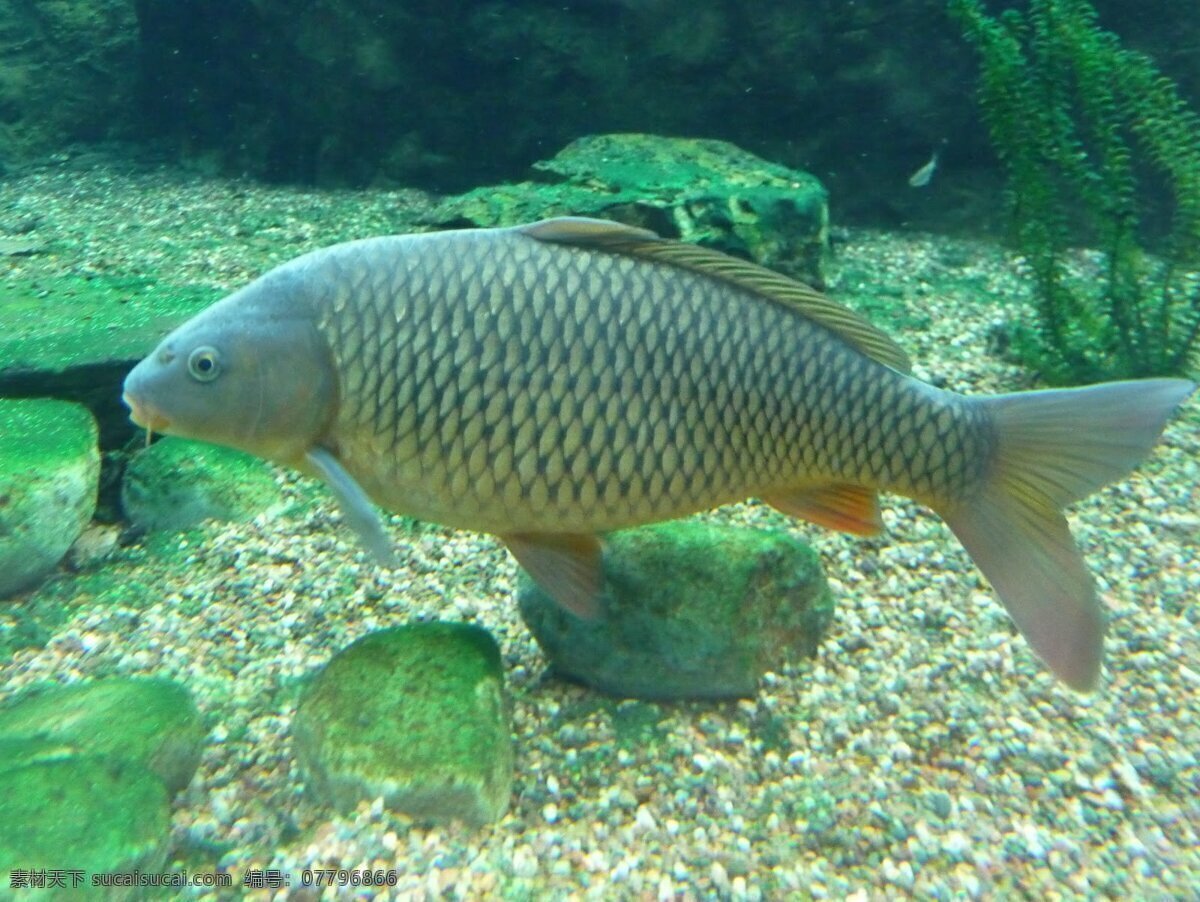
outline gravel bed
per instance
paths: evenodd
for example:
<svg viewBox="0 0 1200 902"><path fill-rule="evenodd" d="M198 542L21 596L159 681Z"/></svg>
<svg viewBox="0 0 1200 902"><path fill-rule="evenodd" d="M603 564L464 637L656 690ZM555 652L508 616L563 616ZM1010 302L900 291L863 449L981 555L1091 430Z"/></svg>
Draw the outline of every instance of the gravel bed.
<svg viewBox="0 0 1200 902"><path fill-rule="evenodd" d="M1036 661L958 544L934 516L903 499L885 498L886 536L861 541L800 524L754 503L730 506L709 517L792 529L819 549L838 599L835 622L820 655L767 675L756 698L733 703L648 704L610 701L545 676L545 662L515 611L513 560L489 537L438 529L394 530L401 564L386 572L368 560L330 503L295 517L240 526L212 525L180 535L177 556L125 547L106 565L123 591L90 595L81 579L74 616L48 644L0 666L0 696L45 680L68 682L111 673L169 676L191 688L211 730L200 771L173 806L177 864L194 872L218 866L238 880L250 869L277 868L298 880L301 868L397 869L396 898L678 899L876 898L1193 898L1200 881L1200 613L1200 403L1194 397L1140 472L1078 505L1070 517L1111 615L1106 676L1099 692L1079 696L1057 684ZM355 638L384 626L425 617L471 621L490 629L502 648L513 713L518 768L510 813L488 829L423 828L365 802L352 816L335 816L306 798L292 758L289 731L298 681ZM46 253L0 259L0 272L112 271L229 288L303 250L355 236L405 230L429 201L413 191L327 192L276 187L83 156L0 181L0 230L44 242ZM961 391L1006 391L1028 386L1027 376L985 352L992 325L1026 302L1017 260L993 245L932 236L848 230L830 267L829 292L867 310L913 354L920 375ZM252 900L346 898L346 893L257 890L236 893ZM297 491L296 477L280 472L286 491Z"/></svg>

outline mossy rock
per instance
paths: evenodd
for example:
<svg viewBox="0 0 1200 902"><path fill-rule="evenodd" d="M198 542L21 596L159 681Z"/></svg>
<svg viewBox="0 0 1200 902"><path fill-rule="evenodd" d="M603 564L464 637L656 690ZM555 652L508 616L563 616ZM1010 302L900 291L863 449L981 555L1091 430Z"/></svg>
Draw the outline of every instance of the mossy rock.
<svg viewBox="0 0 1200 902"><path fill-rule="evenodd" d="M87 409L73 403L44 399L0 399L0 599L36 584L57 565L95 513L100 464L96 423Z"/></svg>
<svg viewBox="0 0 1200 902"><path fill-rule="evenodd" d="M205 733L199 713L186 689L170 680L138 677L111 677L87 683L67 686L51 686L0 708L0 767L23 756L21 743L45 743L76 755L99 756L118 761L135 770L148 770L160 779L171 795L187 786L198 765Z"/></svg>
<svg viewBox="0 0 1200 902"><path fill-rule="evenodd" d="M214 301L219 293L209 287L168 285L157 279L115 275L58 275L6 275L4 299L0 307L0 395L12 397L54 397L83 402L98 419L103 447L119 447L134 433L127 410L121 402L121 383L131 367L154 348L166 333Z"/></svg>
<svg viewBox="0 0 1200 902"><path fill-rule="evenodd" d="M499 818L508 806L512 780L513 754L499 651L491 635L477 626L437 622L410 624L369 634L335 656L312 680L302 694L292 728L296 756L307 777L307 785L316 797L346 813L360 801L382 797L389 808L429 824L459 819L476 826Z"/></svg>
<svg viewBox="0 0 1200 902"><path fill-rule="evenodd" d="M596 216L650 229L665 237L676 238L747 258L817 285L822 283L821 266L828 242L828 194L815 176L769 162L724 141L665 137L645 134L613 134L579 138L551 159L534 164L535 181L479 188L443 203L428 219L441 225L507 226L558 215Z"/></svg>
<svg viewBox="0 0 1200 902"><path fill-rule="evenodd" d="M88 277L65 275L56 277L15 277L6 284L5 300L0 310L0 380L17 375L36 373L53 374L86 367L93 369L113 363L129 366L154 348L164 334L214 301L218 293L208 288L170 286L147 278L104 275Z"/></svg>
<svg viewBox="0 0 1200 902"><path fill-rule="evenodd" d="M132 887L101 891L90 887L90 875L162 871L170 846L170 812L166 790L156 775L103 756L47 753L0 771L0 900L99 898L109 900L147 898L144 890ZM64 885L35 888L20 883L22 871L62 871Z"/></svg>
<svg viewBox="0 0 1200 902"><path fill-rule="evenodd" d="M137 527L148 530L176 530L188 528L208 519L238 522L248 521L261 514L272 514L284 509L285 500L272 468L260 459L236 450L201 442L168 437L160 440L135 455L126 467L121 490L122 507L127 518Z"/></svg>
<svg viewBox="0 0 1200 902"><path fill-rule="evenodd" d="M616 696L651 699L752 696L762 672L813 654L832 619L832 600L817 554L786 532L711 525L696 521L677 521L613 533L604 542L601 616L584 621L560 607L522 570L517 595L520 612L557 673Z"/></svg>

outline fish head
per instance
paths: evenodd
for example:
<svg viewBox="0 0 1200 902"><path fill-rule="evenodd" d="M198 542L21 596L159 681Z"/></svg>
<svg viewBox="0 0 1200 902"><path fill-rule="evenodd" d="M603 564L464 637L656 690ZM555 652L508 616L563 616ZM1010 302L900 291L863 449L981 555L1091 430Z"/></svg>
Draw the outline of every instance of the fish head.
<svg viewBox="0 0 1200 902"><path fill-rule="evenodd" d="M174 330L126 376L122 398L130 409L132 420L149 431L224 445L280 462L293 464L319 441L335 415L335 382L330 354L302 288L294 278L277 278L272 273L210 307Z"/></svg>

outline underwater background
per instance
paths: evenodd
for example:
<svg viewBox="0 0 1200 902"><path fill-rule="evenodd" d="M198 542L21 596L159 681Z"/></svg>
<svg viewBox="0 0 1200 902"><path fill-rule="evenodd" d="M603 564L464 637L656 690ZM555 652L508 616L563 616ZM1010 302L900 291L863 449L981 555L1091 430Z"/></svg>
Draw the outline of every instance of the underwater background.
<svg viewBox="0 0 1200 902"><path fill-rule="evenodd" d="M277 264L319 247L365 236L518 223L563 214L607 217L754 260L822 288L897 340L923 380L973 396L1145 375L1196 378L1200 304L1200 19L1193 0L794 2L679 0L457 2L214 0L0 1L0 898L553 899L1196 898L1200 884L1200 565L1200 405L1192 396L1137 471L1071 508L1070 519L1109 619L1104 679L1096 693L1072 693L1041 666L948 528L914 501L884 497L885 535L863 539L816 528L752 500L632 536L613 567L631 593L605 629L582 630L547 605L494 538L391 515L397 564L381 568L358 544L330 495L315 480L212 446L144 435L121 402L121 381L170 329Z"/></svg>

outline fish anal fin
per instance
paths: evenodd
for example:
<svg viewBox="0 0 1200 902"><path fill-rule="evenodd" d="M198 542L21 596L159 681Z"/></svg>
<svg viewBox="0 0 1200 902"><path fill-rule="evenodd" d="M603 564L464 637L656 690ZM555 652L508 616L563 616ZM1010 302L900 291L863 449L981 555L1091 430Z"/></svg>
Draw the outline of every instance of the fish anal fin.
<svg viewBox="0 0 1200 902"><path fill-rule="evenodd" d="M867 536L878 534L883 528L877 492L872 489L845 483L838 483L772 492L762 496L762 500L786 514L812 522L830 529Z"/></svg>
<svg viewBox="0 0 1200 902"><path fill-rule="evenodd" d="M599 614L599 595L601 587L601 546L598 538L591 534L578 534L518 533L499 536L518 562L542 589L564 608L580 618L593 619Z"/></svg>

